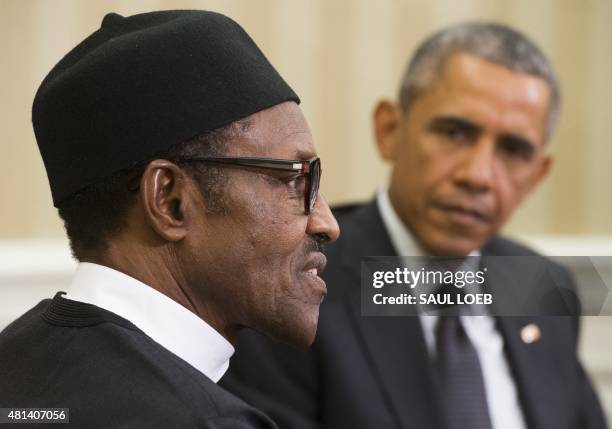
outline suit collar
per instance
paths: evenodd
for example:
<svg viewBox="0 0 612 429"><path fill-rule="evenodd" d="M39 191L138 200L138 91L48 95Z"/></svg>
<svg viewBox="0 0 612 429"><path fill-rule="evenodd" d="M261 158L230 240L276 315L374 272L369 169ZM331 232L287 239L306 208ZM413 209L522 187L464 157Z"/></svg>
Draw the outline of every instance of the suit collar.
<svg viewBox="0 0 612 429"><path fill-rule="evenodd" d="M567 401L564 397L568 382L555 374L554 367L555 356L551 356L551 346L548 341L548 336L552 335L543 324L545 318L531 317L496 317L497 326L503 336L505 349L519 393L524 414L529 428L565 428L570 426L565 408ZM536 342L528 344L521 337L522 331L530 325L542 330L542 338Z"/></svg>
<svg viewBox="0 0 612 429"><path fill-rule="evenodd" d="M562 428L567 427L568 423L564 417L562 393L564 389L564 380L554 376L554 371L551 370L551 347L548 343L550 334L543 325L546 317L522 316L495 316L496 324L503 338L505 351L518 390L523 411L529 428ZM517 266L511 262L515 258L508 258L507 264L496 264L497 269L490 271L492 277L487 280L487 287L492 289L496 299L506 301L523 299L526 291L537 289L539 285L533 284L526 284L517 290L516 285L508 282L509 277L516 276ZM494 257L505 256L503 250L503 244L500 239L495 239L483 247L482 251L484 264L488 257ZM521 336L523 330L528 326L533 326L542 331L542 338L532 343L527 343Z"/></svg>
<svg viewBox="0 0 612 429"><path fill-rule="evenodd" d="M442 413L438 394L421 325L418 317L365 317L361 315L361 302L359 290L352 292L348 303L350 315L364 347L366 358L371 361L371 365L381 382L381 390L399 427L408 427L438 429L443 428Z"/></svg>
<svg viewBox="0 0 612 429"><path fill-rule="evenodd" d="M365 353L378 373L382 391L385 396L400 427L419 427L435 429L442 428L441 413L422 329L418 317L361 317L361 307L360 288L355 288L350 293L348 305L352 320L364 346ZM346 269L354 272L355 277L359 279L360 260L364 256L397 256L375 200L373 200L356 211L342 226L347 245L344 249L342 259ZM393 344L393 353L389 353L389 344Z"/></svg>
<svg viewBox="0 0 612 429"><path fill-rule="evenodd" d="M361 258L365 256L397 256L396 252L392 244L377 207L376 200L372 201L355 210L353 215L341 224L344 241L343 252L341 258L342 262L346 267L359 273Z"/></svg>

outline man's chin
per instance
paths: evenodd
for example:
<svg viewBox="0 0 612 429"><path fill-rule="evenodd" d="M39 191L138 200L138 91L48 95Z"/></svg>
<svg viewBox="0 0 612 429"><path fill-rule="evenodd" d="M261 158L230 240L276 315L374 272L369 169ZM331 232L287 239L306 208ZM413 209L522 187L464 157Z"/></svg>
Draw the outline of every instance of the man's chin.
<svg viewBox="0 0 612 429"><path fill-rule="evenodd" d="M312 310L307 314L301 313L298 318L294 315L284 323L275 326L275 328L266 333L275 340L299 348L306 348L311 346L315 339L318 321L319 312L317 307L316 311Z"/></svg>
<svg viewBox="0 0 612 429"><path fill-rule="evenodd" d="M439 256L460 257L465 256L476 250L478 250L486 243L487 239L482 237L478 238L472 237L459 237L455 235L447 234L437 234L434 236L427 237L422 240L422 245L429 254Z"/></svg>

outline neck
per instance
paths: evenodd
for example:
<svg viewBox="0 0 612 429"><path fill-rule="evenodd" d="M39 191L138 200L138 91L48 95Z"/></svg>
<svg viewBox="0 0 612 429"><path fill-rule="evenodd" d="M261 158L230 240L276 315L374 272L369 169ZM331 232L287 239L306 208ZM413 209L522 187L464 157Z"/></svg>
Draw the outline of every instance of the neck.
<svg viewBox="0 0 612 429"><path fill-rule="evenodd" d="M214 285L213 281L205 281L196 266L186 267L181 264L179 255L180 251L175 243L157 241L152 243L147 240L140 240L136 237L117 237L109 241L108 247L104 254L95 257L81 258L82 262L90 262L100 264L124 273L138 280L168 297L189 310L206 322L230 342L234 343L239 326L232 322L231 309L226 308L227 304L223 299L223 295L213 289L205 287L208 283Z"/></svg>
<svg viewBox="0 0 612 429"><path fill-rule="evenodd" d="M125 250L111 242L107 251L102 255L97 257L83 258L81 262L90 262L106 266L128 275L169 297L191 311L200 316L185 287L186 283L176 271L172 269L172 265L167 263L159 253L158 249L143 248Z"/></svg>

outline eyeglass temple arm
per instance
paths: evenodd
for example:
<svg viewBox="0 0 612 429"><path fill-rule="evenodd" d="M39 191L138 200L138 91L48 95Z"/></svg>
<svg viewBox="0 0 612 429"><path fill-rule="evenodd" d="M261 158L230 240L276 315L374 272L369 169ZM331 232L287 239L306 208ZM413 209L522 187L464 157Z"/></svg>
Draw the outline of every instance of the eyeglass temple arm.
<svg viewBox="0 0 612 429"><path fill-rule="evenodd" d="M257 158L234 158L212 157L207 157L205 158L191 158L180 160L184 162L197 161L226 164L229 165L237 165L250 166L270 169L308 173L310 169L310 161L274 160L265 160Z"/></svg>

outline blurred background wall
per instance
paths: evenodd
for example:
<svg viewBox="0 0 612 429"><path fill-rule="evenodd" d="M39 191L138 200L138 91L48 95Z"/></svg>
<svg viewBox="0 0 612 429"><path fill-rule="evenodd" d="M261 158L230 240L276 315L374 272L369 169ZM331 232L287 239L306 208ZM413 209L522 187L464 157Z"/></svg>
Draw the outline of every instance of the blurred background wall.
<svg viewBox="0 0 612 429"><path fill-rule="evenodd" d="M302 107L311 126L318 151L324 161L323 192L334 203L369 199L378 187L385 185L389 167L379 161L372 142L370 115L375 101L381 97L394 98L405 63L417 44L430 32L448 24L467 19L495 20L513 26L533 38L549 56L559 76L563 91L563 108L559 129L550 148L556 158L551 176L519 210L506 230L508 234L522 237L548 253L563 254L612 255L612 177L609 165L612 160L612 109L607 105L612 96L612 0L239 0L193 1L171 0L145 1L111 0L0 0L0 148L2 172L0 183L0 329L29 306L65 284L73 268L60 222L52 205L46 177L31 128L30 107L37 86L53 65L73 46L97 28L104 14L111 11L127 15L155 9L189 8L208 9L227 14L242 24L302 99ZM581 351L609 407L612 411L612 322L610 318L585 318Z"/></svg>
<svg viewBox="0 0 612 429"><path fill-rule="evenodd" d="M388 169L378 158L372 142L370 114L375 101L381 97L395 97L400 77L409 55L425 35L445 25L465 19L486 19L507 23L531 36L548 54L560 77L563 90L563 108L560 127L551 147L556 159L552 175L515 216L507 231L517 234L612 234L612 181L608 172L612 154L612 110L608 105L612 92L612 2L608 0L250 0L198 1L164 0L153 1L19 0L0 0L0 48L2 65L0 120L3 175L0 184L0 238L48 237L61 238L63 232L52 205L44 171L30 125L30 108L35 90L46 73L75 44L99 27L102 16L109 11L131 14L153 9L176 8L204 8L222 12L234 18L243 25L300 96L325 168L323 190L332 203L369 198L377 187L385 183Z"/></svg>

